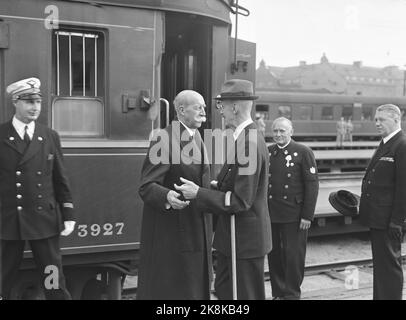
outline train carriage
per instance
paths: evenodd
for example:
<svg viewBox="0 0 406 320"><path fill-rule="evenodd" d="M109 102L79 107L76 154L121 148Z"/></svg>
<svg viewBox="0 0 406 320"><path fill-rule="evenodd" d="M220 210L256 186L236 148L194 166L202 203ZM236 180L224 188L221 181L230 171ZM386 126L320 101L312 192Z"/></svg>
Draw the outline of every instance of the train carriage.
<svg viewBox="0 0 406 320"><path fill-rule="evenodd" d="M42 112L39 121L59 132L72 187L77 216L76 230L70 236L62 239L62 249L67 282L74 299L87 298L99 298L104 294L113 299L120 298L124 274L136 274L142 214L142 202L138 195L141 168L149 143L148 139L153 129L166 126L174 115L170 106L176 93L184 89L194 89L203 95L207 104L208 120L204 128L222 127L222 120L213 110L212 97L216 95L225 79L230 77L253 79L255 70L255 44L242 42L234 55L234 40L230 36L230 12L234 12L235 4L230 0L178 0L174 1L136 0L59 1L37 0L0 1L0 100L2 104L0 111L0 122L8 121L14 113L14 107L5 93L6 86L14 81L33 76L41 79L43 96ZM29 248L27 248L20 278L13 291L14 298L31 298L39 294ZM231 58L235 60L230 70Z"/></svg>
<svg viewBox="0 0 406 320"><path fill-rule="evenodd" d="M397 96L387 97L382 97L319 93L291 92L281 92L259 91L257 93L260 97L256 105L256 111L263 114L266 122L266 134L267 140L271 140L271 128L272 120L280 116L284 116L292 120L295 129L294 134L294 139L305 141L328 141L335 140L337 135L336 126L337 121L342 117L346 120L351 119L353 126L353 136L354 140L370 140L374 141L379 139L373 119L377 107L382 104L391 103L398 105L402 112L402 121L404 126L406 118L406 97Z"/></svg>

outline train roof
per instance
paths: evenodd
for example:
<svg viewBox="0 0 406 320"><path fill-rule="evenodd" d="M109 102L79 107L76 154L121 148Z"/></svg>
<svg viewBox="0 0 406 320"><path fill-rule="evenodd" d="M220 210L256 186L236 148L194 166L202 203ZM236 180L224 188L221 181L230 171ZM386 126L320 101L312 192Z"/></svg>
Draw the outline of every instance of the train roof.
<svg viewBox="0 0 406 320"><path fill-rule="evenodd" d="M355 95L333 94L324 93L282 92L256 91L256 93L259 97L256 104L265 102L302 103L357 103L382 104L387 103L402 104L406 104L406 97L402 96L369 96Z"/></svg>
<svg viewBox="0 0 406 320"><path fill-rule="evenodd" d="M177 0L173 1L153 0L88 0L59 0L66 2L72 2L87 3L91 5L99 5L128 7L175 12L182 13L187 13L212 18L230 24L231 22L230 18L231 6L231 0Z"/></svg>

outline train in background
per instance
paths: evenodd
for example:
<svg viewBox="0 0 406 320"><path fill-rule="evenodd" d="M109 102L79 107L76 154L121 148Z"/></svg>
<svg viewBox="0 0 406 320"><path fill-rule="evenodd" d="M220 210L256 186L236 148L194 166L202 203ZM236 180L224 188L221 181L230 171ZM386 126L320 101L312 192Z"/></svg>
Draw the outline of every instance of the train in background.
<svg viewBox="0 0 406 320"><path fill-rule="evenodd" d="M29 77L41 79L43 96L42 111L38 121L51 127L60 134L77 214L76 230L69 236L61 238L61 244L67 285L74 299L119 299L125 275L136 275L137 269L143 203L138 194L141 169L149 144L151 130L167 126L174 116L171 103L178 92L185 89L192 89L202 93L207 105L207 121L203 128L222 128L222 117L215 110L213 99L220 91L222 83L229 78L255 79L255 44L238 40L237 45L231 35L231 13L236 13L236 4L231 0L179 0L169 1L147 0L58 0L14 0L0 2L0 122L8 121L14 113L14 107L4 91L8 84ZM30 251L27 246L19 279L13 289L13 298L35 298L41 295Z"/></svg>
<svg viewBox="0 0 406 320"><path fill-rule="evenodd" d="M294 132L294 138L299 141L331 141L336 139L337 133L336 124L342 117L346 120L351 119L353 126L353 141L369 141L379 140L374 121L374 116L376 108L380 105L387 103L392 103L398 105L402 112L402 125L405 129L406 113L406 97L371 97L359 95L347 95L318 93L256 91L259 98L256 103L256 112L264 115L264 119L266 123L266 137L267 141L271 141L271 126L273 119L282 116L288 118L293 122Z"/></svg>

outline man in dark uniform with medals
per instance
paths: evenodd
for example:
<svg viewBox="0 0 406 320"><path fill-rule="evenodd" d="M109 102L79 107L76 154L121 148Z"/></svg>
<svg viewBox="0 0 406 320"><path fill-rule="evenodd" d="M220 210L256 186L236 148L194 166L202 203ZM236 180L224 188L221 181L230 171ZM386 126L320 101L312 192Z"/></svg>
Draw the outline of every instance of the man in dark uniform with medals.
<svg viewBox="0 0 406 320"><path fill-rule="evenodd" d="M269 182L269 190L268 203L272 226L272 238L273 248L268 257L269 269L273 299L300 299L301 292L300 287L303 280L307 238L307 234L313 219L319 188L316 164L313 152L307 147L292 140L293 129L291 121L281 116L273 122L272 129L275 144L269 147L270 155Z"/></svg>
<svg viewBox="0 0 406 320"><path fill-rule="evenodd" d="M10 294L18 273L19 267L22 261L25 242L28 241L42 281L42 286L47 299L71 299L70 295L66 288L62 265L59 242L59 235L68 236L74 229L73 204L68 180L63 162L63 157L59 137L56 132L36 122L41 112L41 103L40 80L36 78L30 78L13 83L7 87L7 92L10 96L15 107L15 115L10 121L0 125L0 189L1 219L0 237L1 243L1 296L6 299L11 298ZM53 274L57 277L57 281L47 281L47 277Z"/></svg>

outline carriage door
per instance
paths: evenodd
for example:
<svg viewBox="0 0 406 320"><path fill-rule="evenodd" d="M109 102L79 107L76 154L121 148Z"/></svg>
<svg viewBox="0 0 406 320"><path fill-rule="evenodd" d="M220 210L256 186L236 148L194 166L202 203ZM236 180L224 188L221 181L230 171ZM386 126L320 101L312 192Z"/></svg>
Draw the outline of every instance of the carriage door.
<svg viewBox="0 0 406 320"><path fill-rule="evenodd" d="M202 129L210 127L211 111L211 67L211 39L212 27L208 24L203 24L203 18L193 15L171 13L167 13L165 20L165 51L163 56L162 79L162 96L169 101L170 106L169 111L169 120L172 121L175 115L173 104L173 100L177 93L183 90L188 89L194 90L198 92L204 97L207 107L207 122L203 124ZM161 127L167 127L165 109L161 110Z"/></svg>
<svg viewBox="0 0 406 320"><path fill-rule="evenodd" d="M6 113L7 109L6 107L7 103L5 95L6 84L4 82L5 79L4 74L4 53L5 49L7 49L9 45L9 32L8 25L4 22L0 20L0 105L4 107L0 107L0 123L2 123L6 121L6 117L7 117Z"/></svg>

